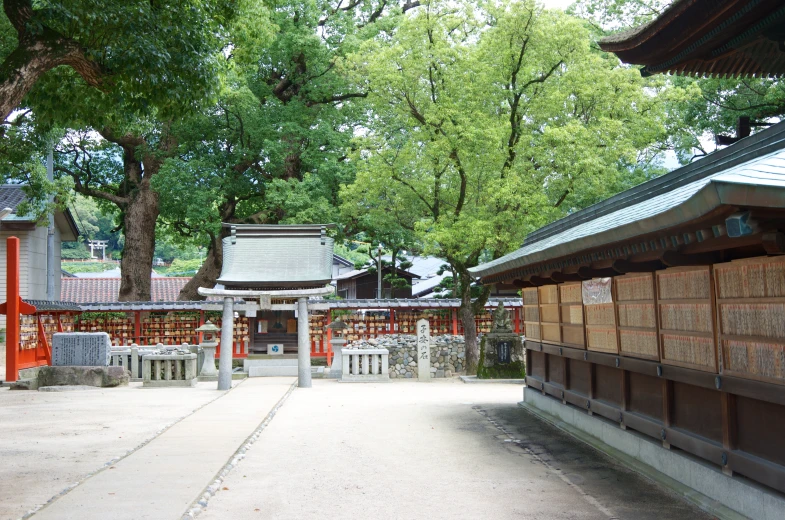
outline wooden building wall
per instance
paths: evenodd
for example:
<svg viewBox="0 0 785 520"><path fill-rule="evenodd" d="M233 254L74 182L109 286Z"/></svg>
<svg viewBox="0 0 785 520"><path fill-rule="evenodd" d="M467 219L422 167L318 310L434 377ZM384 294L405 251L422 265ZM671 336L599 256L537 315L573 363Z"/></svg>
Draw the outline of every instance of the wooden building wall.
<svg viewBox="0 0 785 520"><path fill-rule="evenodd" d="M785 257L760 257L713 265L672 268L650 273L634 273L612 278L611 303L576 302L576 282L522 290L527 354L527 383L530 391L537 390L575 406L662 441L665 447L677 447L722 467L728 473L737 472L785 493L785 376ZM558 335L546 332L555 321L561 326Z"/></svg>

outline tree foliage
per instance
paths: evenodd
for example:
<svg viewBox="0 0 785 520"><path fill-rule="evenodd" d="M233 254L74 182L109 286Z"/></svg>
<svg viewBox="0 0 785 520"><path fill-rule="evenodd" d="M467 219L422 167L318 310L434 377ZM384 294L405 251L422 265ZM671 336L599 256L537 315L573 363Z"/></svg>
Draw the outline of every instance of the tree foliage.
<svg viewBox="0 0 785 520"><path fill-rule="evenodd" d="M660 173L655 155L666 136L661 82L643 80L636 71L619 67L616 59L592 50L589 32L581 21L557 11L546 11L529 1L476 5L432 1L405 18L390 36L367 45L352 59L358 78L365 80L374 112L365 135L357 139L357 180L342 191L344 214L369 226L405 230L415 236L425 253L446 259L455 275L456 296L462 299L461 317L470 343L475 314L485 304L488 288L472 301L473 280L467 270L483 260L499 257L518 246L528 232L560 216L604 198L649 175Z"/></svg>
<svg viewBox="0 0 785 520"><path fill-rule="evenodd" d="M249 13L260 14L262 4L253 1L193 0L189 1L173 0L104 2L96 0L3 0L4 15L0 17L0 120L4 120L15 109L37 81L53 69L66 65L85 83L107 95L114 104L121 104L134 111L147 112L152 105L165 113L178 112L201 101L214 87L218 69L222 66L220 51L226 46L228 34L234 29L252 37L266 26L255 24L259 19L249 21ZM74 77L67 85L74 85Z"/></svg>

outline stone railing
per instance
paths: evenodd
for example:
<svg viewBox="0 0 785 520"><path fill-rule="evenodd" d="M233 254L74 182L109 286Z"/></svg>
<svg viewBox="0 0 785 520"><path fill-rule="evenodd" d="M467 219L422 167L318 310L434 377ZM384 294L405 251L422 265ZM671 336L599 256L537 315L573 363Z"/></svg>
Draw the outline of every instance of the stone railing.
<svg viewBox="0 0 785 520"><path fill-rule="evenodd" d="M127 346L112 346L110 353L110 366L121 366L130 372L131 376L131 381L142 381L142 357L147 354L151 354L165 349L170 350L185 348L198 355L197 371L197 375L201 368L203 360L204 354L198 346L194 345L188 345L187 343L180 346L164 346L162 343L154 346L141 346L134 344Z"/></svg>
<svg viewBox="0 0 785 520"><path fill-rule="evenodd" d="M341 350L342 356L342 369L341 382L389 382L389 352L387 349L375 348L345 348Z"/></svg>
<svg viewBox="0 0 785 520"><path fill-rule="evenodd" d="M143 373L143 387L169 387L173 386L188 387L195 386L197 379L197 354L191 353L174 352L170 353L154 353L142 355Z"/></svg>

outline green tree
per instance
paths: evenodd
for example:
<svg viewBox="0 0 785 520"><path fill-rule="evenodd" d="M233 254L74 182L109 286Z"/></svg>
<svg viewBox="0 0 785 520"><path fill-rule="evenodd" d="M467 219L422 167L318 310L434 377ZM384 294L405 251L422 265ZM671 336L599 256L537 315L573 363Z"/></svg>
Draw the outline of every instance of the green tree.
<svg viewBox="0 0 785 520"><path fill-rule="evenodd" d="M118 212L125 245L121 261L122 277L119 300L150 300L150 277L155 246L156 226L160 210L158 193L152 188L152 180L160 174L163 164L178 151L178 136L172 131L181 119L198 109L209 110L211 96L229 69L245 67L248 54L256 51L268 37L269 21L261 4L250 0L238 2L188 2L188 9L179 9L180 3L154 2L139 6L139 14L109 8L97 16L123 17L122 23L140 23L138 34L142 48L125 52L125 58L139 79L116 77L111 90L99 90L76 78L71 70L61 67L50 71L29 90L24 104L30 109L14 117L3 140L6 149L14 150L19 141L29 141L23 148L30 151L29 171L19 167L11 176L29 182L28 194L38 207L49 198L53 189L42 177L40 165L43 138L33 139L38 135L53 135L53 128L66 128L55 147L55 173L59 180L67 180L77 192L113 205ZM106 52L120 32L95 43ZM163 62L148 64L143 57L144 52L150 52ZM75 2L80 6L98 10L102 2ZM135 6L138 2L118 3L126 8ZM88 20L94 15L84 11ZM146 30L155 33L148 38Z"/></svg>
<svg viewBox="0 0 785 520"><path fill-rule="evenodd" d="M353 60L358 76L366 82L374 112L365 135L357 140L357 180L342 191L345 218L362 219L369 225L397 226L416 236L424 252L445 259L454 275L454 295L462 300L459 313L466 333L468 370L475 370L478 356L474 315L484 307L490 289L477 287L468 270L482 261L498 257L517 247L528 232L553 219L612 194L638 178L659 173L656 153L665 136L664 114L658 81L644 81L636 71L617 67L618 61L591 48L589 33L581 21L557 11L544 11L529 0L482 7L433 1L406 18L391 36L368 45Z"/></svg>
<svg viewBox="0 0 785 520"><path fill-rule="evenodd" d="M364 118L362 103L368 93L348 75L344 66L346 56L358 49L359 45L395 23L400 14L417 6L418 2L394 3L372 0L333 3L292 0L275 4L270 11L271 19L279 29L271 43L254 56L247 55L248 66L238 69L227 80L216 107L200 112L178 124L179 152L166 163L168 174L157 179L155 188L165 200L163 218L165 227L185 240L207 245L207 256L200 270L180 294L180 299L198 299L197 287L212 286L220 273L222 257L221 242L228 232L220 223L308 223L332 221L337 219L338 187L353 180L354 165L348 160L347 153L355 129ZM188 186L190 198L177 197L181 186Z"/></svg>
<svg viewBox="0 0 785 520"><path fill-rule="evenodd" d="M83 82L138 110L145 110L151 105L164 109L196 103L212 90L220 60L215 50L224 46L227 26L234 22L238 10L247 9L250 1L235 2L212 0L158 0L152 1L130 0L107 2L95 0L3 0L4 15L0 15L0 121L5 120L14 109L20 106L24 97L43 76L53 69L65 66L79 76ZM56 109L57 100L53 100L51 109Z"/></svg>

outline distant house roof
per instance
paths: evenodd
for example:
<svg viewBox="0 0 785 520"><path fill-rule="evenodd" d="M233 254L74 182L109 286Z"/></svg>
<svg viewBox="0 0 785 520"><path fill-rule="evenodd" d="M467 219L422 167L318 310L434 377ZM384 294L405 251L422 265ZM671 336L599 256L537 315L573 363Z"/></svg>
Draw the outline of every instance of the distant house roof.
<svg viewBox="0 0 785 520"><path fill-rule="evenodd" d="M780 0L676 0L656 18L647 24L600 39L599 44L604 51L614 52L623 62L644 65L643 74L670 72L678 74L720 77L735 76L782 76L785 72L785 55L782 51L782 24L785 19L785 7Z"/></svg>
<svg viewBox="0 0 785 520"><path fill-rule="evenodd" d="M108 270L99 272L88 272L76 273L71 276L78 278L121 278L121 270L120 267ZM163 278L164 276L152 271L151 274L151 278Z"/></svg>
<svg viewBox="0 0 785 520"><path fill-rule="evenodd" d="M23 190L24 185L14 184L5 184L0 186L0 210L7 208L12 210L11 214L3 218L3 222L12 225L19 223L35 223L31 216L21 216L16 214L16 208L25 200L26 196ZM69 209L63 211L59 211L55 213L55 223L61 231L61 239L65 242L74 241L78 239L79 233L78 228L72 215Z"/></svg>
<svg viewBox="0 0 785 520"><path fill-rule="evenodd" d="M347 267L351 267L354 266L354 262L352 262L349 260L339 255L335 254L333 254L333 263Z"/></svg>
<svg viewBox="0 0 785 520"><path fill-rule="evenodd" d="M320 287L330 283L332 276L333 250L334 242L332 238L326 236L326 229L334 225L255 225L223 224L231 230L231 235L223 239L223 267L218 282L228 288L294 287L303 288Z"/></svg>
<svg viewBox="0 0 785 520"><path fill-rule="evenodd" d="M61 300L66 301L80 303L117 302L120 286L121 278L61 278ZM187 277L163 277L151 279L151 300L155 302L160 301L176 301L181 290L191 278Z"/></svg>
<svg viewBox="0 0 785 520"><path fill-rule="evenodd" d="M468 270L474 275L482 278L484 283L491 283L515 276L522 276L542 271L537 264L553 261L600 247L611 247L639 236L667 230L692 221L708 214L721 206L779 208L785 207L785 123L780 123L713 154L708 157L633 188L546 226L529 235L521 248L500 258ZM644 242L623 247L645 251L650 245Z"/></svg>
<svg viewBox="0 0 785 520"><path fill-rule="evenodd" d="M339 281L357 278L367 274L369 271L368 267L367 269L353 270L339 275L335 278ZM415 274L405 270L396 268L395 270L398 275L402 277L409 278L416 278ZM391 271L392 268L389 266L385 266L382 273Z"/></svg>

